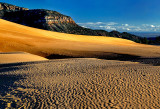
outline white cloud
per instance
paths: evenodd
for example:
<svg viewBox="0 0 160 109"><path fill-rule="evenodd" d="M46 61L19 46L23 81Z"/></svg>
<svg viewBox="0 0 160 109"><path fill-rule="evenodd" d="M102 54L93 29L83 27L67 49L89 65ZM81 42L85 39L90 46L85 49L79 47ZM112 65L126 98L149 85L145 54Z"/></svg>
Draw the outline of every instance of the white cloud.
<svg viewBox="0 0 160 109"><path fill-rule="evenodd" d="M132 29L127 28L128 31Z"/></svg>
<svg viewBox="0 0 160 109"><path fill-rule="evenodd" d="M142 32L151 32L158 31L156 32L160 31L160 25L146 24L135 25L126 23L127 24L121 24L114 22L89 22L85 23L77 23L80 25L84 27L90 28L93 29L101 29L109 31L115 30L123 32L125 31L127 32L131 31L129 32L137 32L135 31L139 32L141 31Z"/></svg>
<svg viewBox="0 0 160 109"><path fill-rule="evenodd" d="M122 26L129 26L129 24L122 24Z"/></svg>
<svg viewBox="0 0 160 109"><path fill-rule="evenodd" d="M103 22L88 22L86 23L78 23L76 24L83 25L104 25L102 26L107 25L117 25L119 23L113 22L105 22L107 23Z"/></svg>
<svg viewBox="0 0 160 109"><path fill-rule="evenodd" d="M82 27L87 28L86 26L82 26Z"/></svg>
<svg viewBox="0 0 160 109"><path fill-rule="evenodd" d="M97 22L94 24L103 24L103 22Z"/></svg>
<svg viewBox="0 0 160 109"><path fill-rule="evenodd" d="M110 22L106 23L106 25L117 25L119 23L113 22Z"/></svg>
<svg viewBox="0 0 160 109"><path fill-rule="evenodd" d="M104 27L108 30L115 30L117 29L111 26L106 26Z"/></svg>
<svg viewBox="0 0 160 109"><path fill-rule="evenodd" d="M104 28L106 26L99 26L100 28Z"/></svg>
<svg viewBox="0 0 160 109"><path fill-rule="evenodd" d="M153 28L156 26L153 25L149 25Z"/></svg>

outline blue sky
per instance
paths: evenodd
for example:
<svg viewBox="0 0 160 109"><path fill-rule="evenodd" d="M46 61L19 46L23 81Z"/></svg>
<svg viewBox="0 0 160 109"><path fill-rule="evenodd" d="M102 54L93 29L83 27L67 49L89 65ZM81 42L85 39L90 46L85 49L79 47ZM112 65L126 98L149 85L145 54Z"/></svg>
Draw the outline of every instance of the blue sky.
<svg viewBox="0 0 160 109"><path fill-rule="evenodd" d="M160 5L160 0L0 0L0 2L4 2L20 6L25 7L32 9L38 8L39 9L48 9L57 11L61 13L72 17L79 25L90 28L95 29L102 29L110 31L112 30L125 31L130 31L151 32L160 32L160 8L159 3Z"/></svg>

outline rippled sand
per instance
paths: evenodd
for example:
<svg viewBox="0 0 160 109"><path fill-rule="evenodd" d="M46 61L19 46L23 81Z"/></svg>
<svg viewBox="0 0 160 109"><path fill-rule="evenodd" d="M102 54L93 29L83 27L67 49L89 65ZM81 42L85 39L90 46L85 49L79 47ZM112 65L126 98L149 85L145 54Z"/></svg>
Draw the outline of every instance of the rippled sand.
<svg viewBox="0 0 160 109"><path fill-rule="evenodd" d="M160 108L160 46L157 46L140 44L127 40L118 38L108 37L75 35L48 31L33 28L21 25L0 19L0 64L0 108L33 108L82 108L125 108ZM60 58L83 57L85 58L53 60L49 61L42 57L46 57L50 59ZM115 59L113 60L99 60L101 59ZM22 51L28 53L16 52L16 51ZM37 62L25 62L27 61L39 61ZM85 57L93 57L90 59ZM5 52L11 52L9 53L3 53ZM100 59L93 59L98 58Z"/></svg>
<svg viewBox="0 0 160 109"><path fill-rule="evenodd" d="M0 64L0 107L10 107L19 108L17 107L26 108L89 108L91 109L96 108L118 108L116 109L125 108L153 108L157 109L160 108L160 66L155 66L148 64L142 64L138 62L120 61L109 60L91 59L80 59L67 59L55 60L39 62L26 63L8 64Z"/></svg>

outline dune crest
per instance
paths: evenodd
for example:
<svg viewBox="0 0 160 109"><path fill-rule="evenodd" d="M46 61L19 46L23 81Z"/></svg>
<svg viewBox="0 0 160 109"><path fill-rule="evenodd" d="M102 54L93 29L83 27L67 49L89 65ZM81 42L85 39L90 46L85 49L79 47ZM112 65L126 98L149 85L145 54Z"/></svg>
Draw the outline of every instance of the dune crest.
<svg viewBox="0 0 160 109"><path fill-rule="evenodd" d="M121 108L159 108L160 96L159 90L160 66L160 47L156 46L139 44L128 40L110 37L88 36L60 33L37 29L9 22L10 21L0 20L1 23L0 28L0 70L0 107L5 108L71 108ZM79 58L44 61L48 59L42 57L54 58L79 57L90 57L101 58L101 59ZM122 60L125 59L139 58L135 61L130 62L128 61L116 61L118 60ZM105 59L118 59L116 60L102 60L103 57ZM42 61L44 62L30 62L32 61ZM19 63L17 62L28 62L26 63ZM13 52L15 51L23 51L21 52ZM148 58L152 56L152 59ZM7 63L13 63L11 64L5 64Z"/></svg>
<svg viewBox="0 0 160 109"><path fill-rule="evenodd" d="M1 22L0 29L0 42L1 46L0 47L0 51L6 52L17 51L22 51L46 57L53 54L64 55L78 57L95 57L104 53L108 53L125 54L137 56L148 57L160 57L160 50L159 52L160 47L156 46L140 44L124 39L109 37L97 36L93 36L77 35L61 33L48 31L29 27L14 23L0 19L0 24Z"/></svg>

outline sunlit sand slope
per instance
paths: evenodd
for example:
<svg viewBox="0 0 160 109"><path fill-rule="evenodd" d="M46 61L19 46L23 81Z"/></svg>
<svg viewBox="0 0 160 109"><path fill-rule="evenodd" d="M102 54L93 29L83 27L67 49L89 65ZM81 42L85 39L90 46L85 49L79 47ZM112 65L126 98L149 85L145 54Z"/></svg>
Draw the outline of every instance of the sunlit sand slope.
<svg viewBox="0 0 160 109"><path fill-rule="evenodd" d="M46 57L52 54L66 55L73 56L94 57L98 55L108 55L108 53L124 54L140 56L151 57L159 57L160 55L160 47L148 45L138 44L128 40L117 38L108 37L92 36L76 35L61 33L42 30L29 27L21 25L7 21L0 19L0 51L4 52L13 51L23 51L42 56Z"/></svg>
<svg viewBox="0 0 160 109"><path fill-rule="evenodd" d="M0 64L9 63L25 62L36 61L43 61L48 59L39 56L27 53L21 52L0 52Z"/></svg>
<svg viewBox="0 0 160 109"><path fill-rule="evenodd" d="M3 108L7 107L10 108L25 108L30 109L35 108L56 109L54 108L63 109L71 109L69 108L76 109L95 109L93 108L102 109L112 108L117 109L124 109L128 108L139 109L151 109L160 109L160 87L159 83L160 77L160 67L147 64L142 64L133 62L121 61L104 60L92 59L63 59L59 60L29 63L25 63L12 65L4 65L0 67L0 105Z"/></svg>

